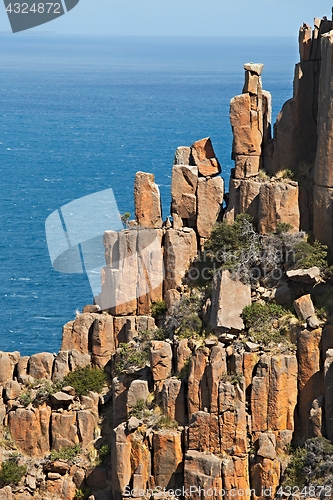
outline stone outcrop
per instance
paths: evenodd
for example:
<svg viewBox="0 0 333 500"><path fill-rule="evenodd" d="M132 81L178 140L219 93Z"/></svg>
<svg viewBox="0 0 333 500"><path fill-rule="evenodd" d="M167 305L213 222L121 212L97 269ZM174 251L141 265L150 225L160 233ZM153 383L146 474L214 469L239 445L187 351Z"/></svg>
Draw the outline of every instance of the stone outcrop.
<svg viewBox="0 0 333 500"><path fill-rule="evenodd" d="M137 172L135 178L134 191L135 211L137 223L141 226L151 228L162 228L162 218L160 194L158 186L154 181L154 175L149 173L141 172Z"/></svg>
<svg viewBox="0 0 333 500"><path fill-rule="evenodd" d="M251 290L250 285L246 285L238 280L233 280L229 271L225 270L219 273L213 280L212 305L212 308L210 324L214 330L241 330L244 328L244 324L241 315L243 308L251 304Z"/></svg>

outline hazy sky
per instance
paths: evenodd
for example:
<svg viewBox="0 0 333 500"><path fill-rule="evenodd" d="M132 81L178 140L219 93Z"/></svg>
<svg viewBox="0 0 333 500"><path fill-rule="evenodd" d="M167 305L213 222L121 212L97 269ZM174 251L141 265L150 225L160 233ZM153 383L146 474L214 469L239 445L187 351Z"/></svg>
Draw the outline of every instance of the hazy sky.
<svg viewBox="0 0 333 500"><path fill-rule="evenodd" d="M325 15L330 19L333 1L323 0L317 2L313 0L80 0L79 4L70 12L58 19L42 26L28 31L50 31L69 34L137 35L229 36L296 36L301 22L313 23L313 17L321 17ZM10 27L2 0L0 0L0 31L9 31Z"/></svg>

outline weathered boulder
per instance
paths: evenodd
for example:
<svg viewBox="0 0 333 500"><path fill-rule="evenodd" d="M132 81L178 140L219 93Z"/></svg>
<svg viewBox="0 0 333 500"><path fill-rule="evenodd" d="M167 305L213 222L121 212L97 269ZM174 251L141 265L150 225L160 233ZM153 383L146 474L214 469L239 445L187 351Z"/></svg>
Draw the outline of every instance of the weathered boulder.
<svg viewBox="0 0 333 500"><path fill-rule="evenodd" d="M68 405L73 402L74 396L73 396L61 391L59 391L51 395L51 400L52 404L57 405L55 406Z"/></svg>
<svg viewBox="0 0 333 500"><path fill-rule="evenodd" d="M19 362L20 354L17 352L13 353L9 353L0 351L0 385L4 385L5 383L13 378L13 374L15 365Z"/></svg>
<svg viewBox="0 0 333 500"><path fill-rule="evenodd" d="M59 450L65 447L72 446L79 443L79 440L77 434L76 416L76 412L72 411L64 411L63 413L59 413L53 412L51 420L51 435L52 449Z"/></svg>
<svg viewBox="0 0 333 500"><path fill-rule="evenodd" d="M293 181L285 182L281 181L279 182L275 181L273 182L266 182L261 185L259 197L259 232L265 234L275 232L278 223L285 223L290 224L291 228L290 231L295 232L299 231L300 223L300 217L298 199L299 195L298 184Z"/></svg>
<svg viewBox="0 0 333 500"><path fill-rule="evenodd" d="M294 301L294 305L295 311L299 319L306 320L311 316L315 315L315 311L313 303L310 294L307 294L302 296Z"/></svg>
<svg viewBox="0 0 333 500"><path fill-rule="evenodd" d="M8 423L11 434L16 444L22 452L31 457L43 457L50 451L50 441L49 432L51 412L50 407L43 405L42 407L32 409L18 408L14 411L9 412L8 419Z"/></svg>
<svg viewBox="0 0 333 500"><path fill-rule="evenodd" d="M81 368L91 364L91 358L90 354L83 354L77 350L73 350L69 352L69 363L70 371L74 371L75 369L79 367Z"/></svg>
<svg viewBox="0 0 333 500"><path fill-rule="evenodd" d="M315 285L316 283L320 281L320 270L318 267L314 266L314 267L307 269L299 269L288 271L286 273L287 277L292 281L298 283L302 283L311 285Z"/></svg>
<svg viewBox="0 0 333 500"><path fill-rule="evenodd" d="M193 414L188 427L187 445L189 450L196 450L202 452L209 452L219 454L221 450L219 432L219 421L217 415L213 415L207 412L200 411Z"/></svg>
<svg viewBox="0 0 333 500"><path fill-rule="evenodd" d="M9 486L5 486L5 487L0 489L0 500L12 500L14 499L11 487Z"/></svg>
<svg viewBox="0 0 333 500"><path fill-rule="evenodd" d="M184 485L185 489L191 488L191 495L187 497L196 500L201 500L202 496L200 489L208 492L209 491L213 493L212 495L208 495L204 498L211 500L215 499L214 493L214 488L218 491L222 490L222 479L221 474L222 460L218 457L212 454L192 450L185 453L184 470Z"/></svg>
<svg viewBox="0 0 333 500"><path fill-rule="evenodd" d="M131 409L135 407L139 400L146 401L149 394L148 383L146 380L141 380L133 380L131 383L127 393L127 412L130 413Z"/></svg>
<svg viewBox="0 0 333 500"><path fill-rule="evenodd" d="M184 464L183 463L182 436L180 432L166 429L154 432L153 439L153 467L155 480L156 484L163 488L166 487L167 489L182 486Z"/></svg>
<svg viewBox="0 0 333 500"><path fill-rule="evenodd" d="M299 35L299 46L300 60L301 62L305 61L309 61L310 59L312 40L312 30L311 26L310 26L305 23L304 22L301 28L300 26Z"/></svg>
<svg viewBox="0 0 333 500"><path fill-rule="evenodd" d="M6 383L4 388L5 392L5 400L14 400L18 398L21 392L21 388L20 384L16 381L11 380Z"/></svg>
<svg viewBox="0 0 333 500"><path fill-rule="evenodd" d="M99 317L99 314L84 313L77 316L75 320L71 321L64 325L63 329L61 351L70 351L74 349L83 354L88 354L89 350L89 346L91 333L91 328L94 321L96 317Z"/></svg>
<svg viewBox="0 0 333 500"><path fill-rule="evenodd" d="M311 331L306 330L300 331L297 337L298 382L298 404L297 409L299 430L297 429L300 438L305 440L316 436L311 435L311 429L313 425L310 415L314 400L324 393L323 380L323 374L321 370L321 358L320 354L321 338L322 334L321 329Z"/></svg>
<svg viewBox="0 0 333 500"><path fill-rule="evenodd" d="M194 166L177 165L172 168L172 181L171 190L172 200L171 211L172 215L175 214L182 219L186 221L196 221L197 205L197 201L196 194L198 178L198 167Z"/></svg>
<svg viewBox="0 0 333 500"><path fill-rule="evenodd" d="M82 449L86 449L88 445L94 441L95 435L95 429L98 423L98 414L90 410L86 409L87 410L81 410L77 412L77 422L78 434L80 442Z"/></svg>
<svg viewBox="0 0 333 500"><path fill-rule="evenodd" d="M250 285L246 285L237 279L232 279L231 273L227 270L223 270L213 279L212 302L212 306L210 324L214 330L240 330L244 329L244 325L241 314L245 306L251 305L251 289Z"/></svg>
<svg viewBox="0 0 333 500"><path fill-rule="evenodd" d="M258 111L252 109L251 101L251 97L249 93L245 93L232 98L230 104L230 120L234 136L233 151L233 155L257 156L261 156L262 135L258 125Z"/></svg>
<svg viewBox="0 0 333 500"><path fill-rule="evenodd" d="M54 382L58 382L62 380L69 372L69 356L68 351L59 351L59 352L55 358L54 363L53 369L52 380Z"/></svg>
<svg viewBox="0 0 333 500"><path fill-rule="evenodd" d="M186 425L187 421L186 416L185 389L184 382L174 377L165 380L162 391L162 397L163 413L168 417L173 420L177 421L179 425Z"/></svg>
<svg viewBox="0 0 333 500"><path fill-rule="evenodd" d="M38 353L40 354L35 354L30 357L28 365L28 374L35 379L51 379L54 359L54 355L50 353Z"/></svg>
<svg viewBox="0 0 333 500"><path fill-rule="evenodd" d="M273 460L275 459L277 455L276 450L276 435L273 433L260 433L258 439L258 446L257 455L261 457L266 458Z"/></svg>
<svg viewBox="0 0 333 500"><path fill-rule="evenodd" d="M268 404L268 430L294 430L294 413L297 401L297 376L298 372L297 365L297 360L295 355L276 355L271 358L270 378Z"/></svg>
<svg viewBox="0 0 333 500"><path fill-rule="evenodd" d="M224 185L223 180L220 176L208 179L204 178L198 178L197 197L197 222L196 224L198 235L203 238L208 238L210 235L213 227L219 218L222 209L222 205L224 194Z"/></svg>
<svg viewBox="0 0 333 500"><path fill-rule="evenodd" d="M251 487L255 490L256 496L255 494L254 498L259 499L273 500L276 496L276 492L280 482L280 478L281 474L280 469L280 463L277 459L273 460L259 456L257 456L254 463L251 468Z"/></svg>
<svg viewBox="0 0 333 500"><path fill-rule="evenodd" d="M115 347L113 325L113 316L100 315L100 317L95 319L92 326L91 346L92 356L92 361L97 367L102 368L106 365L111 358L115 351Z"/></svg>
<svg viewBox="0 0 333 500"><path fill-rule="evenodd" d="M209 137L197 141L192 144L191 149L191 162L197 166L199 174L206 177L211 177L217 175L221 172L221 168L219 163L215 155L211 141Z"/></svg>
<svg viewBox="0 0 333 500"><path fill-rule="evenodd" d="M243 389L238 384L236 385L226 382L221 382L219 388L219 422L221 441L221 452L230 455L240 455L247 452L247 427L245 403L245 394Z"/></svg>
<svg viewBox="0 0 333 500"><path fill-rule="evenodd" d="M185 228L182 230L168 229L165 234L164 253L165 277L164 287L166 291L170 289L177 289L182 283L184 276L190 265L190 264L197 254L197 240L195 231L189 228Z"/></svg>
<svg viewBox="0 0 333 500"><path fill-rule="evenodd" d="M222 464L222 476L225 495L228 498L236 497L240 500L250 500L250 489L249 478L248 461L247 457L224 457Z"/></svg>
<svg viewBox="0 0 333 500"><path fill-rule="evenodd" d="M118 232L108 231L104 233L104 240L106 264L102 271L102 290L100 295L94 299L104 309L108 309L112 315L122 315L149 314L152 301L162 300L163 268L163 262L162 241L163 231L158 229L134 229Z"/></svg>
<svg viewBox="0 0 333 500"><path fill-rule="evenodd" d="M134 190L134 196L136 220L140 226L152 228L162 228L162 217L160 193L157 185L154 181L154 175L149 173L141 172L137 172L135 177Z"/></svg>
<svg viewBox="0 0 333 500"><path fill-rule="evenodd" d="M210 405L209 406L209 411L214 414L218 414L219 402L219 385L221 380L223 376L227 371L226 353L224 349L221 344L213 347L210 352L209 363L207 367L207 381L209 392Z"/></svg>
<svg viewBox="0 0 333 500"><path fill-rule="evenodd" d="M209 360L207 353L203 349L199 349L194 353L190 359L188 382L188 393L187 397L188 401L188 416L190 420L193 414L199 411L208 410L209 406L209 395L207 375L207 367Z"/></svg>
<svg viewBox="0 0 333 500"><path fill-rule="evenodd" d="M190 165L190 162L191 148L187 146L181 146L176 149L174 157L174 165Z"/></svg>
<svg viewBox="0 0 333 500"><path fill-rule="evenodd" d="M151 350L150 361L152 374L153 376L154 382L162 381L170 377L172 368L172 351L171 347L169 343L164 341L152 341Z"/></svg>

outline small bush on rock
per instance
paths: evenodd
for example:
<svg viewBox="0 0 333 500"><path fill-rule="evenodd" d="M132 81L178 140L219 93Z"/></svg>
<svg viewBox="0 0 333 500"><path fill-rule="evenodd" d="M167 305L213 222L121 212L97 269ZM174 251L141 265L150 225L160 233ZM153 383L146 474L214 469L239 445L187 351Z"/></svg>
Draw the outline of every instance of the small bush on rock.
<svg viewBox="0 0 333 500"><path fill-rule="evenodd" d="M75 445L62 448L58 451L55 450L51 451L50 458L52 461L59 460L71 460L76 457L80 452L81 454L81 449L79 445L77 444Z"/></svg>
<svg viewBox="0 0 333 500"><path fill-rule="evenodd" d="M327 253L328 247L322 244L316 239L311 245L308 241L303 241L299 243L295 246L295 250L296 264L297 267L307 269L316 266L320 268L324 269L328 267L327 258Z"/></svg>
<svg viewBox="0 0 333 500"><path fill-rule="evenodd" d="M122 371L127 370L134 368L142 368L149 362L150 356L150 342L145 342L142 344L138 343L134 344L124 343L119 344L119 347L115 359L115 370L117 374L120 374Z"/></svg>
<svg viewBox="0 0 333 500"><path fill-rule="evenodd" d="M87 395L89 391L100 393L102 390L106 382L106 374L102 371L96 368L93 368L88 365L87 366L77 368L66 376L63 381L63 386L68 385L72 386L75 390L77 395Z"/></svg>
<svg viewBox="0 0 333 500"><path fill-rule="evenodd" d="M333 445L326 439L322 437L318 437L310 439L305 442L304 448L300 448L296 449L285 472L283 486L316 487L332 486L333 482ZM331 493L323 496L331 497Z"/></svg>
<svg viewBox="0 0 333 500"><path fill-rule="evenodd" d="M0 473L0 482L2 486L11 485L18 485L27 471L27 467L22 465L21 467L14 458L12 458L3 462L2 461L2 465Z"/></svg>
<svg viewBox="0 0 333 500"><path fill-rule="evenodd" d="M160 429L176 429L178 428L178 424L177 421L174 420L167 416L164 415L159 418L155 425L155 428Z"/></svg>
<svg viewBox="0 0 333 500"><path fill-rule="evenodd" d="M260 329L273 321L278 319L289 313L281 306L274 303L267 303L263 304L258 302L255 302L249 306L246 306L243 310L242 315L246 328Z"/></svg>
<svg viewBox="0 0 333 500"><path fill-rule="evenodd" d="M150 310L151 308L151 313L154 318L158 318L159 316L163 316L166 312L167 309L166 304L164 300L160 300L162 301L157 301L152 304Z"/></svg>

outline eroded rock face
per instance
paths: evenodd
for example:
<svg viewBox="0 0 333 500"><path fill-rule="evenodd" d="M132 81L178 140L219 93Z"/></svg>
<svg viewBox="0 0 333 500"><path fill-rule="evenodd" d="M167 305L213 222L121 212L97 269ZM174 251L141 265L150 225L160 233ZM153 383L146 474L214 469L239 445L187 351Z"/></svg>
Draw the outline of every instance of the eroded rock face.
<svg viewBox="0 0 333 500"><path fill-rule="evenodd" d="M162 381L170 377L172 368L172 350L170 345L168 342L160 341L152 341L151 354L151 369L154 381L155 382Z"/></svg>
<svg viewBox="0 0 333 500"><path fill-rule="evenodd" d="M287 183L283 182L271 182L263 183L260 189L259 200L259 232L265 234L275 232L278 223L285 223L290 224L291 228L290 231L295 232L299 231L300 225L300 217L298 201L299 192L297 183L291 181Z"/></svg>
<svg viewBox="0 0 333 500"><path fill-rule="evenodd" d="M137 222L140 226L152 228L162 228L162 221L161 204L159 188L154 181L154 175L149 173L141 172L137 172L135 177L134 192L135 209L136 219Z"/></svg>
<svg viewBox="0 0 333 500"><path fill-rule="evenodd" d="M299 437L304 440L318 435L318 424L316 427L314 431L314 424L315 412L313 411L317 405L313 406L314 401L324 393L323 378L323 374L321 370L321 354L320 350L322 335L321 329L311 331L305 330L300 332L297 338L298 382L298 389L299 393L298 400L298 421L299 429L297 429ZM321 433L321 422L319 426ZM315 417L318 418L318 411Z"/></svg>
<svg viewBox="0 0 333 500"><path fill-rule="evenodd" d="M219 218L220 216L224 194L224 185L222 177L215 177L210 179L202 178L198 178L197 197L197 224L196 224L198 235L203 238L208 238L210 235L213 227Z"/></svg>
<svg viewBox="0 0 333 500"><path fill-rule="evenodd" d="M191 159L193 164L197 166L199 174L205 177L211 177L217 175L221 173L221 168L219 163L215 155L211 141L210 137L199 140L192 144L191 149Z"/></svg>
<svg viewBox="0 0 333 500"><path fill-rule="evenodd" d="M185 228L181 230L170 229L166 231L165 237L164 250L165 274L165 290L176 289L181 285L185 274L189 267L191 262L197 256L197 241L195 231L189 228Z"/></svg>
<svg viewBox="0 0 333 500"><path fill-rule="evenodd" d="M171 190L172 202L171 211L172 215L176 214L180 218L186 221L192 221L192 228L195 223L197 210L197 201L196 194L198 179L198 167L193 166L175 165L172 170L172 183Z"/></svg>
<svg viewBox="0 0 333 500"><path fill-rule="evenodd" d="M106 264L102 271L102 292L95 300L103 310L107 308L113 316L123 315L148 314L153 301L162 300L162 288L164 276L162 244L163 231L158 229L134 229L117 232L107 231L104 235L104 240Z"/></svg>
<svg viewBox="0 0 333 500"><path fill-rule="evenodd" d="M49 436L49 431L51 412L51 408L45 405L35 409L17 408L16 410L9 413L8 423L11 434L16 443L22 452L32 457L43 457L50 451Z"/></svg>
<svg viewBox="0 0 333 500"><path fill-rule="evenodd" d="M251 304L251 289L250 285L246 285L237 279L233 280L229 271L223 270L213 279L212 308L210 323L211 327L215 330L240 330L244 329L244 324L241 315L243 308Z"/></svg>
<svg viewBox="0 0 333 500"><path fill-rule="evenodd" d="M214 487L218 490L222 490L222 479L221 474L222 460L213 454L190 450L185 454L184 471L184 484L185 488L193 488L191 497L196 500L201 498L199 487L203 490L209 490L214 491ZM205 497L211 500L215 497Z"/></svg>
<svg viewBox="0 0 333 500"><path fill-rule="evenodd" d="M183 474L183 457L181 433L177 431L169 430L161 430L154 433L153 438L153 450L154 472L157 485L161 486L162 488L166 487L167 489L182 486Z"/></svg>

